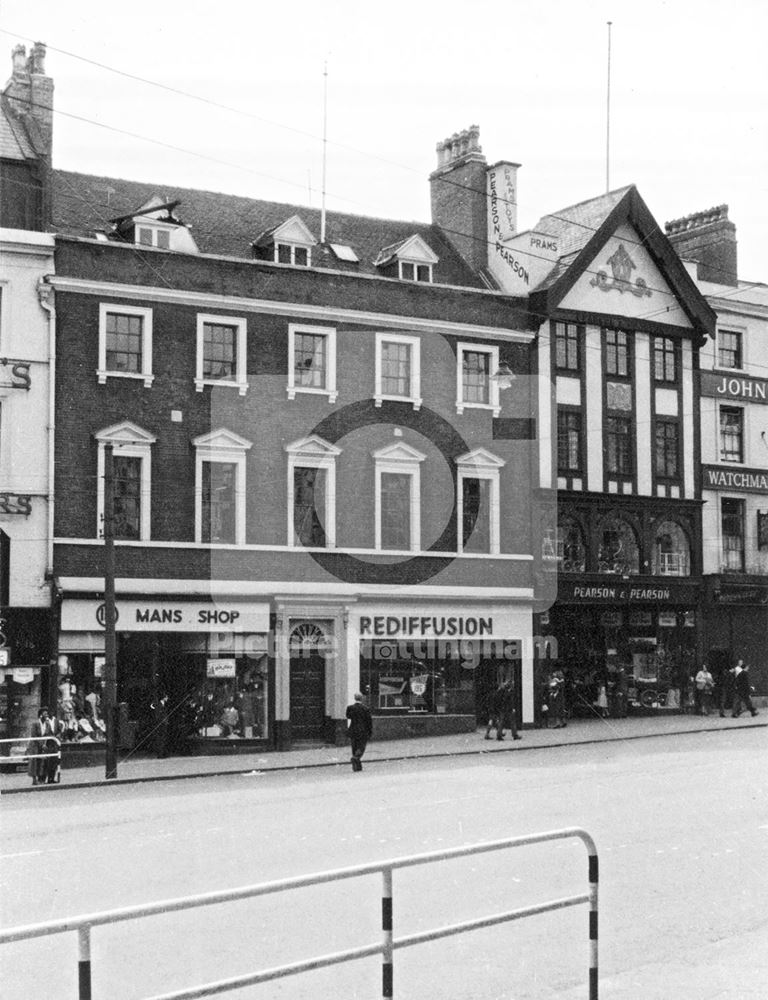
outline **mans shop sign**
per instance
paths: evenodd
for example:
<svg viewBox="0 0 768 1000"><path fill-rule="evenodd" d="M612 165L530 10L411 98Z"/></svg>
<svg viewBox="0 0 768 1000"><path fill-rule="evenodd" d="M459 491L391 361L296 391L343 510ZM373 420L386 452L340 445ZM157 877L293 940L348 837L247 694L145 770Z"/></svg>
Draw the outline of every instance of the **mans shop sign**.
<svg viewBox="0 0 768 1000"><path fill-rule="evenodd" d="M269 632L269 605L265 603L222 599L218 601L137 601L120 599L116 603L117 618L115 630L127 632ZM100 631L104 628L105 613L103 600L82 601L65 599L62 605L62 631Z"/></svg>

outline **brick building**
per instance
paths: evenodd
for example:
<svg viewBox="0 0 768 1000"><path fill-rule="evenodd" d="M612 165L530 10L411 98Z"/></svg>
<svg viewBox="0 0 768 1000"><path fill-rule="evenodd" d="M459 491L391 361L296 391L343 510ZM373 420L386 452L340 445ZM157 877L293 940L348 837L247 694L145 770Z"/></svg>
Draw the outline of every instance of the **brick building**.
<svg viewBox="0 0 768 1000"><path fill-rule="evenodd" d="M328 214L323 244L319 212L302 207L55 172L56 277L56 511L54 568L62 596L58 650L61 669L80 690L98 685L104 652L102 523L105 446L115 446L118 684L140 743L151 739L154 705L167 693L176 743L294 745L298 740L343 740L345 708L358 686L369 694L378 737L474 729L487 692L507 671L516 674L521 719L534 718L531 636L535 543L530 491L535 459L530 324L524 301L494 290L457 252L440 226Z"/></svg>

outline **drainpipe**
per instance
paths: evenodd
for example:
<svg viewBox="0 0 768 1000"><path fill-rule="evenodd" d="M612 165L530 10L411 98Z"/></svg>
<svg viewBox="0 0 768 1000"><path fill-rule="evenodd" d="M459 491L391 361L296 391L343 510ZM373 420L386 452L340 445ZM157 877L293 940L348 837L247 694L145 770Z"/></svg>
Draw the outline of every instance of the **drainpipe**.
<svg viewBox="0 0 768 1000"><path fill-rule="evenodd" d="M53 544L54 530L54 485L55 463L55 349L56 319L54 290L47 277L39 280L37 288L40 305L48 314L48 401L47 446L48 471L47 478L47 529L46 578L49 582L51 591L50 634L50 661L48 703L53 714L57 701L58 660L57 652L58 646L59 618L61 592L54 574Z"/></svg>

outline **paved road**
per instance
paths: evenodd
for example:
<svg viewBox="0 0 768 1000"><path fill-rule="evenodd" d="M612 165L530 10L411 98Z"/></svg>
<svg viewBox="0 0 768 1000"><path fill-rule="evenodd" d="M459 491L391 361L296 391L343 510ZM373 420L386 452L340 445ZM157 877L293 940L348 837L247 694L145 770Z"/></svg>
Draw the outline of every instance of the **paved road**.
<svg viewBox="0 0 768 1000"><path fill-rule="evenodd" d="M765 775L767 731L750 729L440 761L409 761L369 766L361 776L338 770L212 778L171 784L73 789L66 793L4 797L0 814L2 926L239 885L398 855L570 825L582 825L595 834L601 854L601 997L605 1000L743 1000L768 996L768 803ZM379 882L368 879L284 896L100 930L94 934L95 1000L149 997L184 986L377 939ZM575 1000L586 996L586 910L580 908L397 953L396 996L425 1000ZM586 866L581 846L565 844L467 860L395 876L395 932L404 933L583 890ZM76 997L76 939L70 937L9 947L0 953L3 1000ZM234 998L354 999L380 996L376 959L226 995Z"/></svg>

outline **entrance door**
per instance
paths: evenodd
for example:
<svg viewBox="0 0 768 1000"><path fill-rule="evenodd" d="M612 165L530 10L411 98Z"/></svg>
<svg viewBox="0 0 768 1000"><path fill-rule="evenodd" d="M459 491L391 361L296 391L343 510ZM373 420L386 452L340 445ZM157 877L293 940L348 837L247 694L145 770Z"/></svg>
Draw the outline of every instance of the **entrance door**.
<svg viewBox="0 0 768 1000"><path fill-rule="evenodd" d="M325 734L325 654L326 636L320 627L311 623L305 623L294 627L290 639L290 709L291 737L293 741L310 740L315 741L323 739Z"/></svg>

